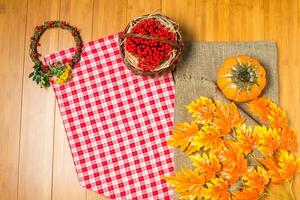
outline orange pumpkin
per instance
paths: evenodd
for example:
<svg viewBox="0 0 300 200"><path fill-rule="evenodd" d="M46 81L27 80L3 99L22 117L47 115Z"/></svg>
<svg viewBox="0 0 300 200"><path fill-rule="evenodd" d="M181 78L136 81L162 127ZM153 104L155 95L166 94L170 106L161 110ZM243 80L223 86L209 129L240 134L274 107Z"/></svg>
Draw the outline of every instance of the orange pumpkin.
<svg viewBox="0 0 300 200"><path fill-rule="evenodd" d="M266 84L266 72L264 68L257 59L248 57L250 56L241 55L229 58L221 65L218 72L217 83L218 87L227 98L234 101L239 102L244 102L252 100L259 96L264 88Z"/></svg>

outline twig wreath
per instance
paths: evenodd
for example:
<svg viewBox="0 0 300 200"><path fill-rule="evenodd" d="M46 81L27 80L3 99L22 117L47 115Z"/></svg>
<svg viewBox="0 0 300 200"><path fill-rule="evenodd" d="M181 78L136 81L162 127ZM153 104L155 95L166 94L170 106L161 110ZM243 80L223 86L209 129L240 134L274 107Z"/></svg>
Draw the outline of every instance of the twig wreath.
<svg viewBox="0 0 300 200"><path fill-rule="evenodd" d="M33 36L31 37L30 48L30 56L34 64L33 69L35 70L29 74L29 78L30 78L42 87L46 87L50 86L50 78L56 76L55 83L62 84L66 82L72 78L71 69L80 61L82 50L83 44L81 36L77 28L64 21L46 21L43 25L39 25L35 27ZM37 49L40 44L40 38L45 31L51 28L60 28L69 31L73 36L76 43L76 49L74 57L70 61L69 63L65 63L59 62L48 65L50 66L44 64L39 58L41 55Z"/></svg>

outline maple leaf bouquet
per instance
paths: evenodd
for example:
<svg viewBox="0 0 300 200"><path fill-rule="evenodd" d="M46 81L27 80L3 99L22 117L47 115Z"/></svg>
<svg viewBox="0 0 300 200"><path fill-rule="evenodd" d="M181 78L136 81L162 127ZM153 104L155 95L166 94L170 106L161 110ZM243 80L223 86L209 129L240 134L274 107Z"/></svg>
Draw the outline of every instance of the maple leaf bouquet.
<svg viewBox="0 0 300 200"><path fill-rule="evenodd" d="M187 109L191 114L194 120L190 123L186 122L176 124L171 138L169 139L168 144L179 149L187 154L195 169L189 169L185 168L173 175L163 177L174 189L180 199L221 199L252 200L261 198L268 196L272 198L285 199L295 199L292 189L292 183L294 175L300 171L300 159L295 156L297 150L296 133L288 127L288 122L285 111L283 110L268 98L262 97L247 103L249 110L265 123L254 126L246 125L245 120L240 114L237 106L233 103L225 103L204 97L201 97L187 105ZM269 188L271 184L276 184L284 187L284 194L275 194L271 192Z"/></svg>

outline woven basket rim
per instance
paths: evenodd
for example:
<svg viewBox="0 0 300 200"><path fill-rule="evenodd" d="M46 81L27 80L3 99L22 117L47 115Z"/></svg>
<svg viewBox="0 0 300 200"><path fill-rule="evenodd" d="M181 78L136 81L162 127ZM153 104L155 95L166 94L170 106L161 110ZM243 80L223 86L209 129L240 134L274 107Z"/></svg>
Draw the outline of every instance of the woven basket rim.
<svg viewBox="0 0 300 200"><path fill-rule="evenodd" d="M156 13L152 14L144 15L134 18L130 23L128 23L124 30L120 35L119 38L120 46L119 46L122 58L125 65L133 72L138 75L153 77L157 77L170 72L171 71L173 71L176 65L181 57L183 52L184 44L181 33L179 29L179 26L175 21L168 17L160 14L161 13ZM150 18L157 18L165 20L169 21L168 22L172 27L173 33L175 34L177 46L174 47L173 54L168 60L164 62L155 69L157 70L149 71L142 71L139 67L135 66L130 62L128 60L128 54L131 54L123 47L125 47L126 37L124 37L124 34L126 34L130 33L131 28L135 26L138 23L144 20ZM167 24L161 23L165 26ZM162 65L165 64L165 66Z"/></svg>

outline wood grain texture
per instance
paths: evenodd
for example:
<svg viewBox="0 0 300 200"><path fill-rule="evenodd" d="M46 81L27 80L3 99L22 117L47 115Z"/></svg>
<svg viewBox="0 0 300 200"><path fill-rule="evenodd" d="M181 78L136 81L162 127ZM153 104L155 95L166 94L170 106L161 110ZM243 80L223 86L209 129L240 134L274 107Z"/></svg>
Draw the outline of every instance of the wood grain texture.
<svg viewBox="0 0 300 200"><path fill-rule="evenodd" d="M53 163L52 199L67 200L71 199L74 200L86 200L86 190L80 186L74 165L71 155L70 149L67 141L67 137L65 133L59 109L56 103L55 110L54 144ZM71 23L81 28L81 35L84 41L88 41L91 40L92 32L92 22L93 12L90 11L93 10L93 1L79 0L61 0L60 11L60 19ZM59 31L59 41L58 48L63 49L74 46L74 39L69 32L65 31Z"/></svg>
<svg viewBox="0 0 300 200"><path fill-rule="evenodd" d="M45 200L50 200L52 195L52 173L53 151L54 114L55 97L51 89L52 88L43 90L38 87L36 87L28 77L28 75L32 70L33 65L27 53L26 53L24 64L23 90L22 105L20 150L19 173L18 199L23 200L30 200L34 199ZM34 26L42 23L46 20L57 19L59 16L59 9L60 5L58 0L45 0L41 1L37 0L29 0L28 2L26 36L26 45L25 52L29 52L28 42L33 33ZM44 53L57 51L58 32L50 31L42 37L40 52Z"/></svg>
<svg viewBox="0 0 300 200"><path fill-rule="evenodd" d="M28 43L34 27L44 21L54 19L64 19L69 21L80 28L85 41L101 37L121 31L130 20L138 15L159 11L171 17L179 23L185 40L216 41L245 41L268 40L276 41L278 48L278 52L280 88L280 101L283 108L287 110L292 127L300 133L300 55L300 0L150 0L47 0L0 0L0 56L1 60L0 71L1 88L0 97L0 199L9 200L53 200L76 199L100 200L105 198L81 188L78 183L65 135L52 90L50 89L45 90L38 87L27 77L33 65L28 55ZM49 31L42 38L40 51L44 54L73 45L72 38L62 31ZM300 188L300 178L296 177L294 188ZM300 193L295 189L296 197L300 200Z"/></svg>
<svg viewBox="0 0 300 200"><path fill-rule="evenodd" d="M25 31L26 25L23 20L26 18L26 13L27 1L18 2L16 1L4 0L6 1L0 1L0 36L1 40L0 51L0 58L1 62L0 73L1 86L0 93L0 108L1 112L0 117L0 199L3 200L17 199L18 181L19 142L20 138L20 118L21 114L22 92L23 67L24 55L24 47ZM13 26L8 26L8 24L13 24Z"/></svg>
<svg viewBox="0 0 300 200"><path fill-rule="evenodd" d="M170 17L178 23L179 23L180 29L182 32L184 40L192 40L196 39L195 36L196 35L195 24L196 19L195 16L196 10L195 12L196 6L196 0L184 0L186 1L178 0L162 0L162 14L166 15Z"/></svg>

